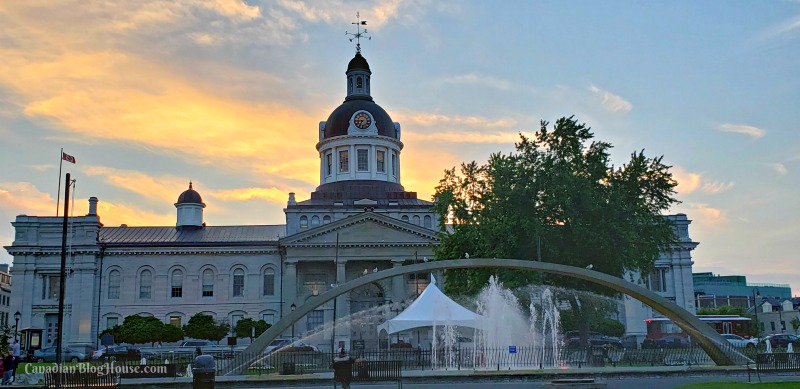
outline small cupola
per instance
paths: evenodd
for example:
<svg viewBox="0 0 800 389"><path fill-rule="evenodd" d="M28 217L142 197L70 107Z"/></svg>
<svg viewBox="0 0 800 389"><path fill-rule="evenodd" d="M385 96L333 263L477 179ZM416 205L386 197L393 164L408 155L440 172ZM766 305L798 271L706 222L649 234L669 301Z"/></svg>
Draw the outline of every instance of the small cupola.
<svg viewBox="0 0 800 389"><path fill-rule="evenodd" d="M177 210L177 219L176 228L181 229L200 229L204 227L203 216L203 209L205 206L199 193L193 189L192 181L190 181L189 188L180 195L176 203L174 204Z"/></svg>

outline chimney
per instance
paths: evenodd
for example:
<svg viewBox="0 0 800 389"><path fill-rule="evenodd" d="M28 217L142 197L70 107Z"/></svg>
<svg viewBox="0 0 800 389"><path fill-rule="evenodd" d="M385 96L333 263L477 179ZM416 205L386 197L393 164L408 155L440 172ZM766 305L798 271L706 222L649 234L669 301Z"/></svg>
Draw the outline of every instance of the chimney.
<svg viewBox="0 0 800 389"><path fill-rule="evenodd" d="M295 194L294 192L290 192L289 195L288 204L289 206L297 204L295 198Z"/></svg>
<svg viewBox="0 0 800 389"><path fill-rule="evenodd" d="M97 207L98 199L95 197L90 197L89 200L89 211L87 215L88 216L96 216L97 214Z"/></svg>

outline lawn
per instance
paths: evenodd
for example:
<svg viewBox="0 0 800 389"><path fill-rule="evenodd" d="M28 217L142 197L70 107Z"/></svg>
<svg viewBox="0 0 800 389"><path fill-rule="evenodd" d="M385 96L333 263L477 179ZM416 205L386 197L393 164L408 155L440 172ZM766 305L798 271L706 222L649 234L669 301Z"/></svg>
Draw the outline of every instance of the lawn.
<svg viewBox="0 0 800 389"><path fill-rule="evenodd" d="M799 383L795 381L793 382L778 382L756 383L734 382L712 382L693 384L679 387L676 389L724 389L755 388L761 389L764 388L774 389L791 388L798 388Z"/></svg>

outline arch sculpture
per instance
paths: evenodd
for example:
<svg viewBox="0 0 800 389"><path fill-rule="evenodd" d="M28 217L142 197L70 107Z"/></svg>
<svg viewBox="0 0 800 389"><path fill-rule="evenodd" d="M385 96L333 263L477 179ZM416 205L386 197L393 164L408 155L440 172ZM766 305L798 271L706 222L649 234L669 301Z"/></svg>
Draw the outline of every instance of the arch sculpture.
<svg viewBox="0 0 800 389"><path fill-rule="evenodd" d="M481 268L507 268L536 271L567 276L585 280L608 287L637 299L670 319L697 342L716 364L722 366L747 364L750 360L739 352L717 332L707 324L673 302L653 292L618 277L587 269L553 263L510 259L493 259L478 258L436 261L403 266L368 274L335 287L320 295L313 297L277 322L252 342L245 350L241 358L234 358L221 375L240 374L251 362L248 357L262 352L271 342L282 334L301 318L319 306L355 288L384 279L411 273L448 269Z"/></svg>

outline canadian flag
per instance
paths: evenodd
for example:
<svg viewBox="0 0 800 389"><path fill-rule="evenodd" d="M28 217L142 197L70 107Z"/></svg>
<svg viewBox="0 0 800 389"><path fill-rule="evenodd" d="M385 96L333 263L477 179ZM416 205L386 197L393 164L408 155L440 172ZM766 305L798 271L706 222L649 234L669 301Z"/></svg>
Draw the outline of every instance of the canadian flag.
<svg viewBox="0 0 800 389"><path fill-rule="evenodd" d="M62 160L75 164L76 162L75 157L74 157L63 152L62 153Z"/></svg>

